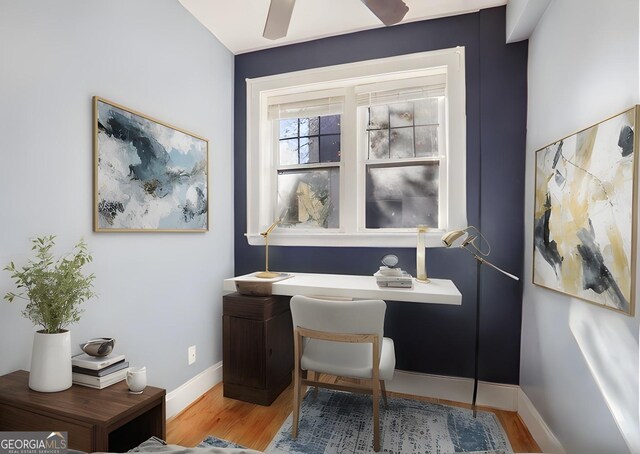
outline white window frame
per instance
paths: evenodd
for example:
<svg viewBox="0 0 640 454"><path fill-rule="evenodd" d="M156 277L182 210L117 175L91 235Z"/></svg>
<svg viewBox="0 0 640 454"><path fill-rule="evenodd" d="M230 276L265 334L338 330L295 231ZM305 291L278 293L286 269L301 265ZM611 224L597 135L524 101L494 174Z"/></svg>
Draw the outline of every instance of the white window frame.
<svg viewBox="0 0 640 454"><path fill-rule="evenodd" d="M366 154L362 149L362 138L358 138L358 123L355 91L357 86L446 73L445 123L446 131L443 140L445 155L440 159L441 184L440 205L440 229L431 229L426 240L428 248L442 246L441 237L445 231L466 227L466 122L465 57L464 46L449 49L320 68L247 80L247 238L250 245L264 245L264 240L259 234L275 221L276 213L276 183L277 153L273 152L275 127L267 120L268 106L280 102L292 102L324 96L345 96L342 119L340 177L340 229L307 229L275 228L269 236L269 243L273 245L294 246L375 247L416 247L416 229L364 229L364 188ZM354 175L357 182L357 189L346 188L347 178L353 185Z"/></svg>

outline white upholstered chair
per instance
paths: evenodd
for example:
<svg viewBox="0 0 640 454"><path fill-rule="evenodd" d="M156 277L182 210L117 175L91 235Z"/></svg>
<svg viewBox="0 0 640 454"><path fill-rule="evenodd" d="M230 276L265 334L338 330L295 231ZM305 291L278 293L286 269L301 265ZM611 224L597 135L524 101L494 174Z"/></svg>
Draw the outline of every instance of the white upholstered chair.
<svg viewBox="0 0 640 454"><path fill-rule="evenodd" d="M387 402L384 381L392 379L395 366L395 354L393 340L383 337L383 329L386 303L381 300L340 301L319 299L296 295L292 297L291 304L294 332L294 407L292 437L297 438L300 404L307 386L311 386L371 394L373 398L374 451L380 451L379 417L379 398L381 392L386 406ZM319 382L319 373L362 380L351 385ZM303 378L303 371L307 371L307 377Z"/></svg>

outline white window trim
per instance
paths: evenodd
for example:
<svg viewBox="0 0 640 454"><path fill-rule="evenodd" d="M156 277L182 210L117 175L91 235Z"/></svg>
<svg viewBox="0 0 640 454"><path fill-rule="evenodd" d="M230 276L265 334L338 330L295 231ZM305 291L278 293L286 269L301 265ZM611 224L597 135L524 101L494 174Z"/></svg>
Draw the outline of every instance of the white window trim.
<svg viewBox="0 0 640 454"><path fill-rule="evenodd" d="M353 85L362 85L369 77L373 84L420 72L428 75L429 69L446 70L447 102L447 127L446 157L441 161L447 182L445 227L450 230L466 227L466 169L465 56L464 47L449 49L320 68L247 80L247 238L250 245L264 245L264 240L260 235L275 219L275 200L271 200L275 190L275 176L271 175L275 159L270 146L273 140L273 129L267 126L268 105L276 97L292 101L310 91L323 91L334 94L344 90L345 80L358 79ZM344 153L340 165L340 209L341 229L326 231L300 231L284 228L275 228L269 236L270 245L301 246L370 247L416 247L416 233L411 231L389 231L357 230L363 221L345 213L360 213L358 207L360 194L345 195L345 178L347 174L363 178L364 163L362 154L363 153ZM356 119L344 117L342 124L342 143L357 143ZM442 246L441 237L444 230L433 230L427 234L427 247ZM346 96L345 111L355 108L355 97ZM345 90L355 90L352 85Z"/></svg>

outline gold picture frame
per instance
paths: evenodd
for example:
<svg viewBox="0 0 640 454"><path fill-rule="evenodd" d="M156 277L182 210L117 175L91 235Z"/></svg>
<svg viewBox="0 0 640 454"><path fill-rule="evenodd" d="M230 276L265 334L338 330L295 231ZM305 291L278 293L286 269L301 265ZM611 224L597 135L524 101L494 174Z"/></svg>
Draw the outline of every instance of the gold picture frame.
<svg viewBox="0 0 640 454"><path fill-rule="evenodd" d="M534 190L533 268L532 279L534 284L578 298L600 306L634 316L635 310L637 239L638 164L636 158L639 142L635 129L640 122L640 105L621 113L555 142L536 151Z"/></svg>
<svg viewBox="0 0 640 454"><path fill-rule="evenodd" d="M93 101L94 194L93 223L95 232L205 232L209 230L209 144L207 139L95 95Z"/></svg>

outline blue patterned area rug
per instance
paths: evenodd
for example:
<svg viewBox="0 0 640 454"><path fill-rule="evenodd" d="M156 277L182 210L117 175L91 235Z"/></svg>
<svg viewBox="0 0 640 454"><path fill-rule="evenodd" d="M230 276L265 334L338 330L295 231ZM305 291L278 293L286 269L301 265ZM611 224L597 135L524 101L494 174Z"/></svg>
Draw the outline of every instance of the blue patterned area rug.
<svg viewBox="0 0 640 454"><path fill-rule="evenodd" d="M472 410L402 398L388 398L388 410L381 403L381 452L403 454L417 453L446 454L461 452L488 452L496 454L511 453L512 449L504 430L493 413L478 411L475 419ZM265 452L269 454L298 453L302 454L357 453L373 453L372 443L373 433L371 396L320 389L315 401L312 392L308 392L302 403L298 439L291 439L292 414L285 422Z"/></svg>
<svg viewBox="0 0 640 454"><path fill-rule="evenodd" d="M209 436L203 440L197 447L202 448L209 448L213 447L218 448L227 448L246 449L245 447L229 441L212 436Z"/></svg>

